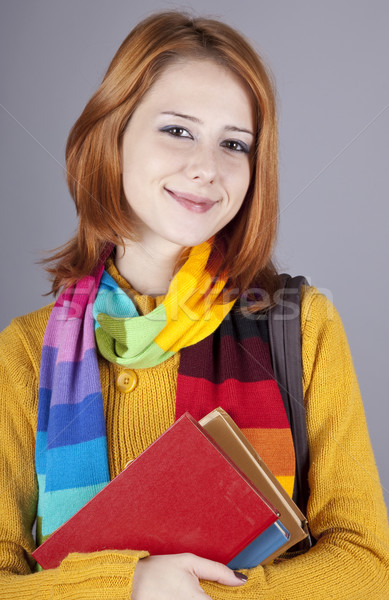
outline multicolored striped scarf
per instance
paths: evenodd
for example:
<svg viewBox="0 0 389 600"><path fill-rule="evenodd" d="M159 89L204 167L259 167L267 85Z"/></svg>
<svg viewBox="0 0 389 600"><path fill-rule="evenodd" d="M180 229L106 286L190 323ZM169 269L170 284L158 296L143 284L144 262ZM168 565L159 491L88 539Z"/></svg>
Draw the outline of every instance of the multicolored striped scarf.
<svg viewBox="0 0 389 600"><path fill-rule="evenodd" d="M111 248L107 248L93 274L85 278L59 297L51 313L44 339L41 363L36 451L36 466L39 488L37 535L38 545L104 487L110 481L103 403L97 359L96 340L100 351L109 361L138 368L159 364L180 349L176 399L176 419L187 410L198 420L219 405L229 413L290 495L293 491L295 463L293 442L287 417L271 365L266 317L256 318L233 309L233 299L223 305L220 301L225 290L225 279L215 276L219 263L211 254L211 246L208 242L192 250L188 260L175 277L163 304L144 317L139 317L134 304L103 268Z"/></svg>
<svg viewBox="0 0 389 600"><path fill-rule="evenodd" d="M174 277L164 302L148 315L139 316L131 300L104 271L104 263L112 248L107 248L94 272L60 295L51 313L44 337L41 361L39 392L38 418L35 459L39 490L37 529L37 543L42 542L110 481L103 403L97 359L95 339L102 355L112 362L138 368L148 368L159 364L181 349L195 344L215 331L234 304L234 299L223 303L223 295L226 279L219 275L220 258L212 249L212 239L192 249L186 262Z"/></svg>

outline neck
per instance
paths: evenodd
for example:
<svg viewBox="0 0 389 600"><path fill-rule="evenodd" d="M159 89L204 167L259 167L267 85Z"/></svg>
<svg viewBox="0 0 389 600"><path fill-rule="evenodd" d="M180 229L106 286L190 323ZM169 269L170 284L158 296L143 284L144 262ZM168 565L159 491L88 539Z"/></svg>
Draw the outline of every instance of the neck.
<svg viewBox="0 0 389 600"><path fill-rule="evenodd" d="M183 249L176 245L163 249L147 246L138 242L126 241L125 247L117 246L116 251L115 265L119 272L131 285L138 293L153 296L159 296L167 293L171 281L173 277L175 267L178 259Z"/></svg>

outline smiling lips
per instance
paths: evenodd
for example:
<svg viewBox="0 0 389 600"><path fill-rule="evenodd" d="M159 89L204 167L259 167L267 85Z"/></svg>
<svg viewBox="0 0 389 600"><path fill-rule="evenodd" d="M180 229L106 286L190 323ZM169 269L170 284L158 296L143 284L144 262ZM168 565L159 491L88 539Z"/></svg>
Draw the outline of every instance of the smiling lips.
<svg viewBox="0 0 389 600"><path fill-rule="evenodd" d="M212 208L216 203L217 201L210 200L209 198L198 196L191 194L187 193L183 193L165 188L165 189L174 200L182 206L187 209L193 212L200 213L206 212Z"/></svg>

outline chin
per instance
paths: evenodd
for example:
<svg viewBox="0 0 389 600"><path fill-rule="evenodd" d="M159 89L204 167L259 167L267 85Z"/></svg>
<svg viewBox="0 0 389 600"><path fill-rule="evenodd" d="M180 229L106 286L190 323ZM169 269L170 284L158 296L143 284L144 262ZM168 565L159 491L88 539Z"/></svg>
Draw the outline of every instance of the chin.
<svg viewBox="0 0 389 600"><path fill-rule="evenodd" d="M211 234L206 236L182 234L180 235L171 236L170 240L171 242L183 247L191 247L196 246L201 244L210 238Z"/></svg>

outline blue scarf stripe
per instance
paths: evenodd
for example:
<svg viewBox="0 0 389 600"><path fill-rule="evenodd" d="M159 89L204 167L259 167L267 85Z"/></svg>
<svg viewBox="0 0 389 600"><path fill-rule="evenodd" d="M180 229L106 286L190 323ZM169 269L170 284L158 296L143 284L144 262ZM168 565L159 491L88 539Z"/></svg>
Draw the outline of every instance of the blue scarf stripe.
<svg viewBox="0 0 389 600"><path fill-rule="evenodd" d="M107 455L106 437L101 437L96 439L81 443L68 446L64 446L52 449L47 452L46 475L46 492L57 490L89 486L109 481L109 471L107 461L102 461L98 460L91 462L90 457L93 456L97 457Z"/></svg>
<svg viewBox="0 0 389 600"><path fill-rule="evenodd" d="M49 412L51 403L52 391L51 389L43 388L39 388L39 405L37 425L37 434L41 432L47 432L49 417Z"/></svg>
<svg viewBox="0 0 389 600"><path fill-rule="evenodd" d="M81 402L74 404L57 404L51 408L50 417L51 428L47 438L47 446L48 450L62 446L72 445L77 443L89 441L105 435L104 421L101 420L105 413L101 414L102 398L101 392L88 394ZM82 419L83 413L87 413L89 418L89 423L88 428L82 427Z"/></svg>
<svg viewBox="0 0 389 600"><path fill-rule="evenodd" d="M46 470L46 460L47 438L47 431L37 431L36 437L35 460L35 465L36 471L38 478L39 489L45 489L40 487L39 480L40 477L45 476Z"/></svg>

